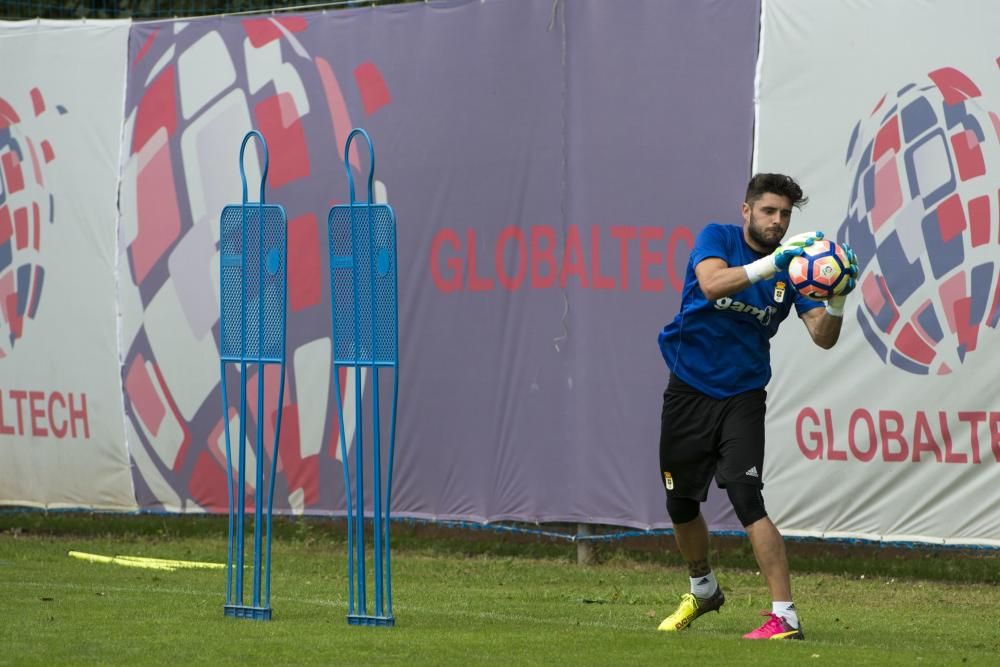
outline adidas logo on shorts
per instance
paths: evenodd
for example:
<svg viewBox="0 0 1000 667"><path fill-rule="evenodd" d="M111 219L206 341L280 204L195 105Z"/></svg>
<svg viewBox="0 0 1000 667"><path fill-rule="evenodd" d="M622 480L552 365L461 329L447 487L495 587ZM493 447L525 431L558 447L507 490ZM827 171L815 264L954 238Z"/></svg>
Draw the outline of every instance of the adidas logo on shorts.
<svg viewBox="0 0 1000 667"><path fill-rule="evenodd" d="M746 471L745 475L748 476L752 477L759 478L759 474L755 465L753 467Z"/></svg>

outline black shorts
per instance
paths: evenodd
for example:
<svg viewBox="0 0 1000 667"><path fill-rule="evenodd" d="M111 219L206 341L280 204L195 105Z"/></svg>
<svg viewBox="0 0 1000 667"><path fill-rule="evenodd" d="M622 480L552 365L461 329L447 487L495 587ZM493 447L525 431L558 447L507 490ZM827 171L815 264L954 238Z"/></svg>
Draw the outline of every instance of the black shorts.
<svg viewBox="0 0 1000 667"><path fill-rule="evenodd" d="M752 390L724 399L715 399L703 394L672 375L663 396L660 442L660 461L661 479L669 496L705 501L713 475L720 489L731 483L747 483L762 487L766 398L765 389Z"/></svg>

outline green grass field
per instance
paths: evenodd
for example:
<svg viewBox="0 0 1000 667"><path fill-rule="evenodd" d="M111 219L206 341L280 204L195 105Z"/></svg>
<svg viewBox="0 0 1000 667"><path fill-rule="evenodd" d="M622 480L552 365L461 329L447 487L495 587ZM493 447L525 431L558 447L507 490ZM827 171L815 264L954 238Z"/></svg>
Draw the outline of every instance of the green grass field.
<svg viewBox="0 0 1000 667"><path fill-rule="evenodd" d="M602 546L599 565L578 566L573 544L510 537L481 531L446 531L405 524L394 525L393 579L396 628L349 627L346 623L345 543L337 526L321 521L278 522L273 547L272 622L223 618L225 575L213 570L158 571L91 563L67 557L67 551L225 562L225 519L202 517L105 517L88 515L0 512L0 665L127 664L520 665L622 665L809 664L892 665L999 664L1000 653L1000 554L995 552L895 551L821 544L790 545L796 598L808 637L806 642L746 642L739 636L759 624L758 611L770 606L765 587L740 539L718 540L717 571L728 599L721 613L701 618L686 632L672 636L654 630L686 588L687 575L669 541L636 549L624 544Z"/></svg>

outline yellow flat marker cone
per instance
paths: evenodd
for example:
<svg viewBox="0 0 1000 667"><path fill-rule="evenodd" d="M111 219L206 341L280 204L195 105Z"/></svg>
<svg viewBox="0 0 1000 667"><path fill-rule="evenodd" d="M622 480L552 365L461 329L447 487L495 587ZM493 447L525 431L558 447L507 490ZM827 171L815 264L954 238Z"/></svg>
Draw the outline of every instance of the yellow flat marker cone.
<svg viewBox="0 0 1000 667"><path fill-rule="evenodd" d="M76 551L68 551L69 556L90 562L119 565L129 567L173 571L177 568L161 563L154 563L138 562L120 558L116 556L107 556Z"/></svg>
<svg viewBox="0 0 1000 667"><path fill-rule="evenodd" d="M223 569L225 564L208 562L179 560L134 556L122 556L120 555L115 558L134 562L165 565L170 567L181 568L206 569Z"/></svg>
<svg viewBox="0 0 1000 667"><path fill-rule="evenodd" d="M106 563L110 564L113 559L112 557L76 551L68 551L68 556L91 562Z"/></svg>

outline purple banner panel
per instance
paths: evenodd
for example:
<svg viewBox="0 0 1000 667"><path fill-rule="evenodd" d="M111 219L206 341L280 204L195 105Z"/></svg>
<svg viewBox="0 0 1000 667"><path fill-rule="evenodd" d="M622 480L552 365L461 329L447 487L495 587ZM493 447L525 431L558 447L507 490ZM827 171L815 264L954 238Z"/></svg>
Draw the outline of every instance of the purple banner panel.
<svg viewBox="0 0 1000 667"><path fill-rule="evenodd" d="M338 420L330 370L330 311L326 211L348 198L341 151L351 127L365 127L376 145L376 198L392 204L398 220L400 381L393 505L394 516L471 521L586 522L645 528L668 527L657 461L660 396L668 376L656 345L656 333L675 312L688 251L696 232L710 220L735 220L750 166L753 82L759 16L757 3L646 1L624 5L584 0L553 5L549 0L491 0L407 5L295 15L133 25L129 56L122 248L124 383L138 503L148 509L224 511L226 506L222 407L218 374L218 218L222 205L240 201L238 149L246 130L258 128L270 145L267 202L284 204L289 218L288 364L275 505L279 511L340 515L344 507ZM734 518L714 494L705 513L714 529L739 528ZM248 373L248 401L262 385L267 405L275 405L279 377L268 371L262 381ZM369 162L363 151L351 157L359 184ZM266 409L259 418L273 434L273 412Z"/></svg>
<svg viewBox="0 0 1000 667"><path fill-rule="evenodd" d="M570 397L562 451L573 464L572 490L563 502L580 520L643 527L669 527L658 457L660 411L668 374L656 344L656 334L677 312L688 255L695 236L709 221L740 222L739 209L749 176L753 130L753 88L760 10L758 2L655 0L622 5L595 0L566 3L568 165L567 228L577 227L592 253L591 238L600 238L601 273L611 278L600 283L595 265L589 285L573 280L568 294L576 323L567 371L578 378ZM712 529L742 529L724 493L713 487L703 512ZM554 497L540 507L556 506Z"/></svg>

